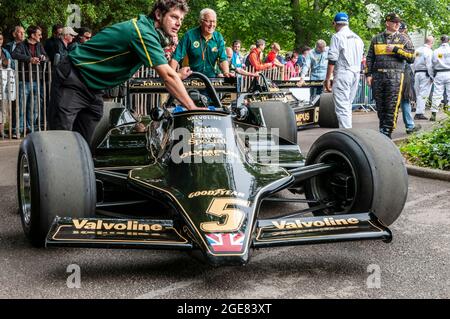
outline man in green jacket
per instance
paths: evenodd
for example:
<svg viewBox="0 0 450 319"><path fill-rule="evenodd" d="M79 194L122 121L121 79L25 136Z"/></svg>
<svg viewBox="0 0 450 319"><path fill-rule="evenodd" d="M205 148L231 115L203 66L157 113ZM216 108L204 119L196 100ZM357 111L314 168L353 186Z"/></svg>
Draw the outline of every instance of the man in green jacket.
<svg viewBox="0 0 450 319"><path fill-rule="evenodd" d="M211 78L217 78L219 71L219 65L222 75L230 78L229 65L225 49L225 42L223 36L216 30L217 20L217 16L214 10L207 8L200 11L200 26L187 31L182 38L179 43L171 61L170 64L175 70L187 57L189 66L193 71L202 73Z"/></svg>
<svg viewBox="0 0 450 319"><path fill-rule="evenodd" d="M184 17L189 10L185 0L157 0L149 16L141 15L137 18L110 26L101 31L89 41L79 46L71 52L68 57L62 60L55 70L49 109L49 126L51 130L71 130L79 132L89 143L96 126L103 114L102 90L115 87L130 79L142 65L154 68L165 84L169 93L179 100L188 110L198 109L187 93L182 81L193 72L188 68L181 69L179 73L175 72L169 65L165 57L163 48L169 44L169 39L177 35Z"/></svg>

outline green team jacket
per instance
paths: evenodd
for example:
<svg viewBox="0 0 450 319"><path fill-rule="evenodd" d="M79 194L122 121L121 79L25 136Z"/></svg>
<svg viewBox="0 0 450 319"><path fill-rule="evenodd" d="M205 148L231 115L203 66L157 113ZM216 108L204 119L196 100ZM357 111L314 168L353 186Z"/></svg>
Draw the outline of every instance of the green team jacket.
<svg viewBox="0 0 450 319"><path fill-rule="evenodd" d="M173 56L173 59L180 63L187 56L190 68L194 71L202 73L211 78L217 77L217 64L227 60L225 48L225 44L223 36L217 31L214 32L211 38L207 40L202 36L200 26L187 31L184 35L179 43Z"/></svg>
<svg viewBox="0 0 450 319"><path fill-rule="evenodd" d="M148 67L153 67L168 63L164 55L163 49L160 43L160 37L155 29L153 20L145 15L141 15L137 18L113 25L104 29L94 36L90 41L78 46L70 52L69 57L74 65L78 68L83 78L85 83L89 88L99 90L116 87L131 78L143 64Z"/></svg>

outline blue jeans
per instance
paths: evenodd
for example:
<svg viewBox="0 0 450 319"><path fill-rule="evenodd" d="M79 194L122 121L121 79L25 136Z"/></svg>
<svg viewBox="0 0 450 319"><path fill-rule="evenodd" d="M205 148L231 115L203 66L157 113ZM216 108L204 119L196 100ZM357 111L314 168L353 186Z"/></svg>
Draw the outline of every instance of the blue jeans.
<svg viewBox="0 0 450 319"><path fill-rule="evenodd" d="M409 101L409 100L402 99L401 104L402 114L406 129L413 129L415 126L413 118L411 112L411 105Z"/></svg>
<svg viewBox="0 0 450 319"><path fill-rule="evenodd" d="M24 109L26 114L26 129L30 132L34 124L34 131L38 130L38 89L37 82L35 81L31 83L27 81L20 81L19 84L18 100L19 104L19 130L20 134L24 134ZM13 125L13 134L18 134L16 127L16 115L13 109L13 119L12 117ZM44 86L40 85L40 102L41 110L43 110L43 87ZM43 114L41 111L41 121L43 124ZM23 102L24 98L26 102L25 107ZM33 89L33 102L32 97L31 93ZM23 96L23 92L25 92L25 97ZM32 116L32 111L33 109L33 119Z"/></svg>

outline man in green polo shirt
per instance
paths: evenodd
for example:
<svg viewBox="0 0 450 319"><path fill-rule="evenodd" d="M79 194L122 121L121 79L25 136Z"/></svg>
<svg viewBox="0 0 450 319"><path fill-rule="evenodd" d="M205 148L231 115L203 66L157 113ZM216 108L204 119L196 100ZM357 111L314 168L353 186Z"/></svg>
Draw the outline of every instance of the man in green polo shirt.
<svg viewBox="0 0 450 319"><path fill-rule="evenodd" d="M218 76L217 71L217 65L218 63L224 77L230 77L229 66L225 49L225 43L223 37L219 32L215 30L217 22L217 16L214 10L206 8L200 12L200 26L187 31L179 43L171 61L170 65L176 70L186 56L187 57L189 66L193 71L202 73L210 78L214 78Z"/></svg>
<svg viewBox="0 0 450 319"><path fill-rule="evenodd" d="M168 91L188 109L192 110L197 108L187 93L182 81L193 72L187 68L181 69L179 74L169 66L162 48L170 44L169 39L177 35L184 17L188 10L186 0L157 0L149 16L141 15L137 18L110 26L100 32L89 41L79 46L70 53L68 57L62 60L55 69L55 75L53 79L48 118L50 130L71 130L79 132L90 143L96 125L103 115L103 107L102 90L115 87L130 79L143 64L148 67L153 67L159 75L163 79Z"/></svg>

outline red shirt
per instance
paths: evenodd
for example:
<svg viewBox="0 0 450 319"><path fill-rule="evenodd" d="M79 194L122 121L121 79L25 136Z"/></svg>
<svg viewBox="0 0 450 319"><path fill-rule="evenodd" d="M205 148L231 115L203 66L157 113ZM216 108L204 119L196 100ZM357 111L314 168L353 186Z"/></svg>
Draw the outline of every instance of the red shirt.
<svg viewBox="0 0 450 319"><path fill-rule="evenodd" d="M277 57L277 53L273 52L275 51L270 51L266 59L266 62L271 63L273 63L276 59Z"/></svg>
<svg viewBox="0 0 450 319"><path fill-rule="evenodd" d="M256 48L251 51L248 59L249 59L251 65L254 69L254 71L260 71L272 68L273 64L274 63L267 63L263 64L261 61L260 57L260 53L259 49Z"/></svg>

